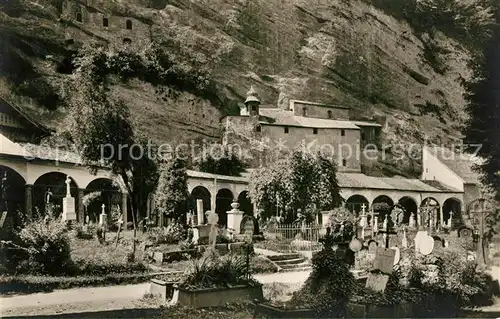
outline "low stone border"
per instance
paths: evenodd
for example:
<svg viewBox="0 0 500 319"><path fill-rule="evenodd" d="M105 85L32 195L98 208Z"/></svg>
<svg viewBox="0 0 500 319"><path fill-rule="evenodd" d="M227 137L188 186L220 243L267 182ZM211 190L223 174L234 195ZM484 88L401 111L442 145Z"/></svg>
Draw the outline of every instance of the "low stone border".
<svg viewBox="0 0 500 319"><path fill-rule="evenodd" d="M242 302L252 302L256 300L260 301L263 300L262 284L257 284L253 285L240 285L227 288L194 289L183 288L173 285L174 290L171 305L179 305L197 308L212 307L216 307L223 306L229 303Z"/></svg>
<svg viewBox="0 0 500 319"><path fill-rule="evenodd" d="M24 276L4 276L0 277L0 295L19 294L26 294L40 292L49 292L56 289L66 289L84 287L95 287L111 285L118 285L140 283L146 282L152 278L162 275L174 275L177 273L171 272L153 272L155 273L123 274L111 274L104 276L87 276L65 277L41 276L26 275Z"/></svg>

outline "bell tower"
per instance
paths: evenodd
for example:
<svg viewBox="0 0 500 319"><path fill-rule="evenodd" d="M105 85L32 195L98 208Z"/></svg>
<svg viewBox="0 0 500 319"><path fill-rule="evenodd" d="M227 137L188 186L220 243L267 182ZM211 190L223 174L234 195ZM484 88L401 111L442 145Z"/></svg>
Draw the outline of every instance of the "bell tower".
<svg viewBox="0 0 500 319"><path fill-rule="evenodd" d="M261 103L258 94L252 85L250 89L247 93L247 97L244 103L245 103L246 109L246 115L254 116L258 116L259 114L259 107Z"/></svg>

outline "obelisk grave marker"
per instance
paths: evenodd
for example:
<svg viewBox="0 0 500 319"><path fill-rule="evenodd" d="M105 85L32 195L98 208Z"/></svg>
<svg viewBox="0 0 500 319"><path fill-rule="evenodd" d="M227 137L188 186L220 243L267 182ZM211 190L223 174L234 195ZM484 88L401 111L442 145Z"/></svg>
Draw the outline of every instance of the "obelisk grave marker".
<svg viewBox="0 0 500 319"><path fill-rule="evenodd" d="M71 197L70 188L71 180L69 176L68 175L65 182L66 184L66 196L63 200L63 207L62 220L65 221L72 221L76 220L75 199L74 197Z"/></svg>

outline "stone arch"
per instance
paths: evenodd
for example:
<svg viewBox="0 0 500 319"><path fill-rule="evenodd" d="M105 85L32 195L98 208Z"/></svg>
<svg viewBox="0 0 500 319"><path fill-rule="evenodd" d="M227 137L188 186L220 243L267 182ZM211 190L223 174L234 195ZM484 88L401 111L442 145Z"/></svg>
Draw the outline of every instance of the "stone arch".
<svg viewBox="0 0 500 319"><path fill-rule="evenodd" d="M231 203L233 202L234 198L232 191L226 188L222 188L217 192L216 199L216 204L215 211L219 216L219 220L218 224L221 225L226 226L227 224L227 211L231 210Z"/></svg>
<svg viewBox="0 0 500 319"><path fill-rule="evenodd" d="M453 213L451 222L452 228L456 220L457 221L461 221L462 204L461 202L458 198L453 197L446 199L443 203L442 209L443 217L443 221L447 224L450 218L450 213L453 212Z"/></svg>
<svg viewBox="0 0 500 319"><path fill-rule="evenodd" d="M14 226L21 225L23 214L25 214L25 187L26 183L24 178L16 171L8 166L0 165L0 212L6 211L8 214L8 218L13 220Z"/></svg>
<svg viewBox="0 0 500 319"><path fill-rule="evenodd" d="M404 196L399 199L398 204L404 207L405 213L404 212L403 223L405 224L409 224L411 214L413 213L414 215L414 219L416 222L417 216L417 211L418 207L417 203L415 199L409 196Z"/></svg>
<svg viewBox="0 0 500 319"><path fill-rule="evenodd" d="M435 206L439 207L440 205L438 201L433 197L429 197L431 196L424 198L421 203L421 207L425 207L428 203L431 207Z"/></svg>
<svg viewBox="0 0 500 319"><path fill-rule="evenodd" d="M65 181L68 175L60 172L47 172L36 179L33 185L33 213L35 214L39 212L42 217L46 212L46 206L47 196L49 196L51 202L54 206L54 211L58 217L62 211L62 205L63 199L66 195L66 185ZM70 176L71 181L70 188L70 195L75 198L75 202L78 203L78 186L75 180ZM76 209L78 209L78 205L76 205Z"/></svg>
<svg viewBox="0 0 500 319"><path fill-rule="evenodd" d="M190 198L190 209L196 212L197 206L197 199L201 199L203 203L203 214L204 216L205 212L211 210L211 198L212 196L210 192L206 187L202 186L197 186L191 191ZM198 223L202 223L204 221L202 221Z"/></svg>
<svg viewBox="0 0 500 319"><path fill-rule="evenodd" d="M131 30L132 30L132 21L129 19L127 19L126 22L126 29Z"/></svg>
<svg viewBox="0 0 500 319"><path fill-rule="evenodd" d="M433 218L436 224L432 225L437 227L440 222L440 203L433 197L428 197L424 198L421 203L421 211L424 210L425 212L426 207L430 207L430 214L424 214L422 217L422 221L423 225L427 225L429 221L429 218Z"/></svg>
<svg viewBox="0 0 500 319"><path fill-rule="evenodd" d="M373 200L372 205L374 204L381 203L386 203L390 206L392 207L394 204L394 202L389 196L385 195L379 195Z"/></svg>
<svg viewBox="0 0 500 319"><path fill-rule="evenodd" d="M239 209L244 212L244 215L249 215L254 216L253 205L249 197L248 196L248 191L242 191L238 196L238 203L240 204Z"/></svg>
<svg viewBox="0 0 500 319"><path fill-rule="evenodd" d="M365 210L368 210L370 205L368 199L362 195L356 194L351 196L346 200L345 205L346 208L353 213L358 214L362 209L362 205L365 204Z"/></svg>
<svg viewBox="0 0 500 319"><path fill-rule="evenodd" d="M123 44L126 45L130 45L132 42L133 41L129 38L124 38L123 40Z"/></svg>
<svg viewBox="0 0 500 319"><path fill-rule="evenodd" d="M111 215L112 211L118 209L118 212L121 212L122 199L120 189L112 179L106 178L96 178L89 183L84 191L84 201L83 199L84 207L84 221L88 214L90 220L94 222L98 222L100 213L102 212L102 204L105 204L105 211L109 218ZM86 199L88 194L98 192L100 193L99 197L92 201L88 202Z"/></svg>

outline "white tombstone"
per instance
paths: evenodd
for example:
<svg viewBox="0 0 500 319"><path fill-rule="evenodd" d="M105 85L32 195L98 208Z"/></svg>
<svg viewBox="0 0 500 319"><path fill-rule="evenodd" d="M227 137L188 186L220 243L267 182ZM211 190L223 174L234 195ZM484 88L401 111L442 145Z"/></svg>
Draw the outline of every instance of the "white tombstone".
<svg viewBox="0 0 500 319"><path fill-rule="evenodd" d="M107 214L105 212L105 204L102 204L102 211L100 215L99 216L99 225L105 228L107 227Z"/></svg>
<svg viewBox="0 0 500 319"><path fill-rule="evenodd" d="M237 233L239 233L241 224L243 217L244 212L238 209L239 207L239 203L235 202L231 203L232 210L228 211L227 214L227 225L228 229L232 229L233 230Z"/></svg>
<svg viewBox="0 0 500 319"><path fill-rule="evenodd" d="M214 249L216 244L217 230L217 223L219 219L219 217L217 213L209 211L207 215L208 224L210 225L209 242L209 246L213 247Z"/></svg>
<svg viewBox="0 0 500 319"><path fill-rule="evenodd" d="M414 228L415 226L415 215L416 214L412 213L411 212L409 222L409 226L410 228Z"/></svg>
<svg viewBox="0 0 500 319"><path fill-rule="evenodd" d="M330 211L323 211L321 212L322 216L322 226L327 227L328 227L330 221L329 220Z"/></svg>
<svg viewBox="0 0 500 319"><path fill-rule="evenodd" d="M196 225L203 225L204 223L203 203L203 200L201 199L197 199L197 218Z"/></svg>
<svg viewBox="0 0 500 319"><path fill-rule="evenodd" d="M403 232L402 245L403 248L407 248L408 246L408 244L406 234L406 230L407 229L403 228Z"/></svg>
<svg viewBox="0 0 500 319"><path fill-rule="evenodd" d="M75 202L75 198L71 197L70 188L71 178L68 176L65 182L66 184L66 196L63 200L63 205L62 220L65 221L73 221L77 219L76 212Z"/></svg>
<svg viewBox="0 0 500 319"><path fill-rule="evenodd" d="M371 232L376 233L378 232L378 216L374 216L373 219L373 231Z"/></svg>
<svg viewBox="0 0 500 319"><path fill-rule="evenodd" d="M452 225L452 221L453 215L454 214L453 211L450 211L449 216L449 218L447 222L447 227L451 229Z"/></svg>

